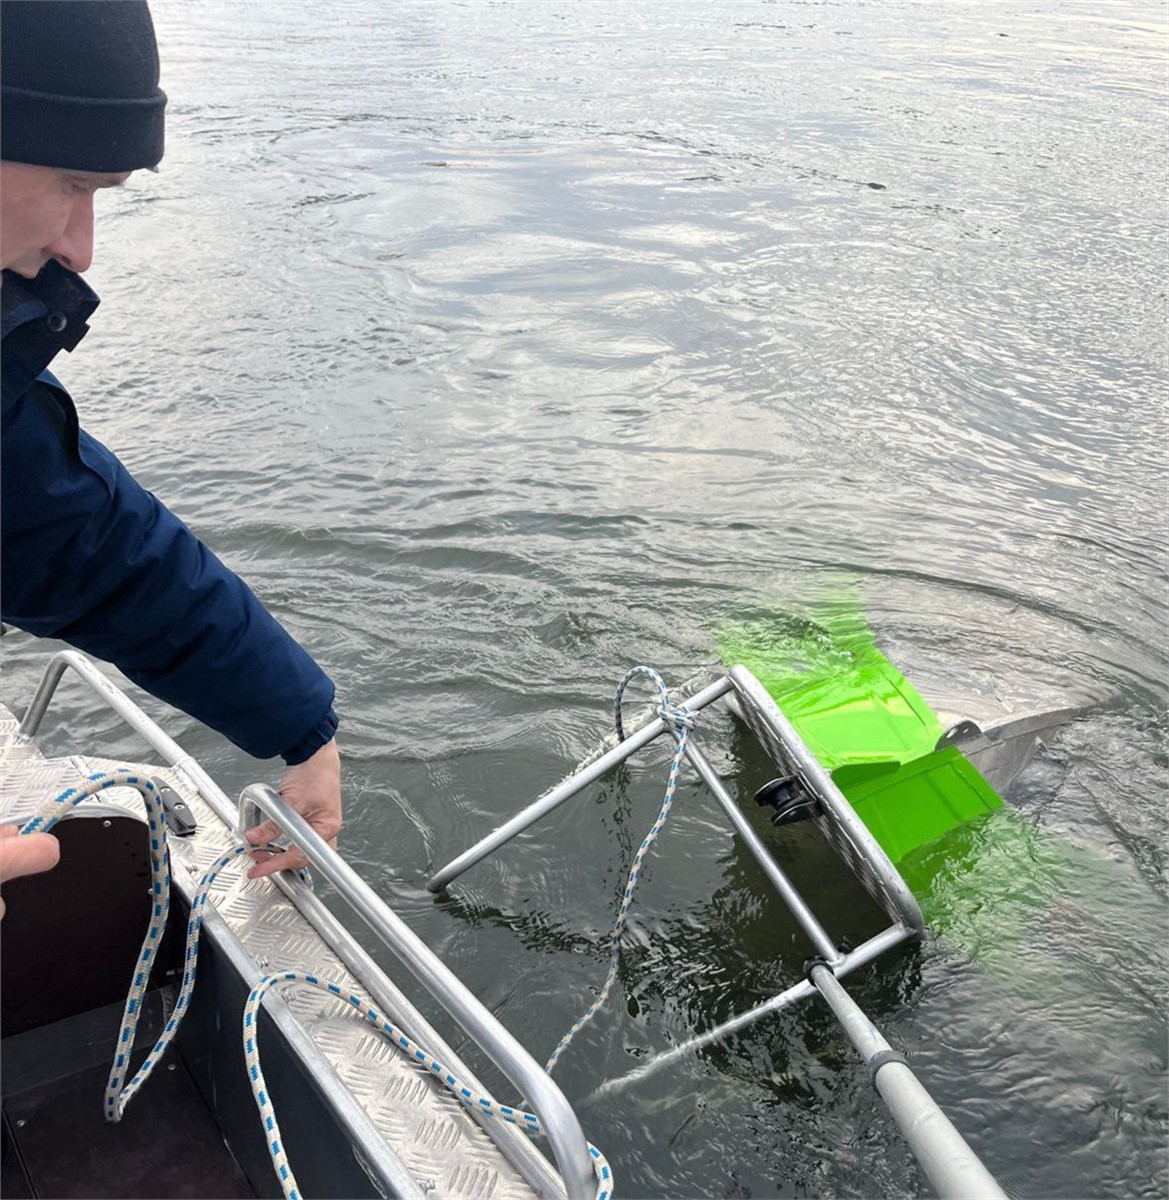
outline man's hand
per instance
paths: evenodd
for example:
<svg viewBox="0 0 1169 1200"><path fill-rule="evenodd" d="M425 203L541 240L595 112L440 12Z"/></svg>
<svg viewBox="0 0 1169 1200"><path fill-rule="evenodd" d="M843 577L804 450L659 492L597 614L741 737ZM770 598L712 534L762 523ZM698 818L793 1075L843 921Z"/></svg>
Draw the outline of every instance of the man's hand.
<svg viewBox="0 0 1169 1200"><path fill-rule="evenodd" d="M342 824L341 813L340 760L335 740L331 740L305 762L284 768L278 790L283 799L308 822L315 832L334 846ZM283 853L271 854L265 851L252 852L257 864L248 873L248 878L257 879L285 869L298 869L307 865L307 859L298 848L293 847ZM272 841L282 833L274 821L267 821L245 832L246 840L258 845Z"/></svg>
<svg viewBox="0 0 1169 1200"><path fill-rule="evenodd" d="M19 826L14 824L0 826L0 883L16 878L49 870L57 864L61 848L56 838L44 832L19 837ZM0 898L0 919L5 914L4 902Z"/></svg>

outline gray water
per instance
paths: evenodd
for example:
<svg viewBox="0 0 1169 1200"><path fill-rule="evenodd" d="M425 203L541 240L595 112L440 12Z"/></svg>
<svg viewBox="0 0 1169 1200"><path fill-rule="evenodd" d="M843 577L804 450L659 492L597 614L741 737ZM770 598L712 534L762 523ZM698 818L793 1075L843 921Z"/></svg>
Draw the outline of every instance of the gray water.
<svg viewBox="0 0 1169 1200"><path fill-rule="evenodd" d="M429 873L556 781L607 731L613 685L633 662L654 664L676 685L714 659L718 624L747 612L791 613L844 590L859 596L881 646L919 688L1012 709L1086 702L1092 710L1045 749L1013 799L1034 827L1104 865L1089 905L1059 896L1019 951L1061 965L1061 986L1025 987L942 936L887 956L849 985L1009 1191L1020 1196L1162 1196L1167 1194L1165 777L1166 583L1166 27L1163 7L1125 3L703 3L157 3L169 111L164 169L101 198L94 285L105 298L84 347L58 367L89 426L241 573L338 682L350 861L541 1058L590 1001L604 974L608 928L630 856L655 814L665 776L664 749L551 819L435 900L423 888ZM801 957L777 903L697 785L687 779L641 888L618 995L566 1056L557 1074L628 1196L911 1195L929 1190L825 1009L809 1004L605 1101L594 1086L785 985ZM231 789L274 774L179 715L165 723ZM109 716L72 689L50 738L140 751ZM704 735L729 783L748 797L767 769L726 718L711 718ZM9 703L29 695L46 647L14 634L3 645Z"/></svg>

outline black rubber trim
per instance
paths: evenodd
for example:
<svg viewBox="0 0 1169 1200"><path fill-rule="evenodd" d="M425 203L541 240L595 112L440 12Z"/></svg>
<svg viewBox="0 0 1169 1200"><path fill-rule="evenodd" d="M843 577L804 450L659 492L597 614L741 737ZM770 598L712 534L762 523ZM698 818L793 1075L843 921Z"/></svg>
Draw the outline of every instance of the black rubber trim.
<svg viewBox="0 0 1169 1200"><path fill-rule="evenodd" d="M876 1077L881 1068L890 1063L900 1063L908 1066L908 1061L905 1055L898 1051L890 1049L878 1052L869 1058L866 1064L868 1069L871 1082L876 1086Z"/></svg>

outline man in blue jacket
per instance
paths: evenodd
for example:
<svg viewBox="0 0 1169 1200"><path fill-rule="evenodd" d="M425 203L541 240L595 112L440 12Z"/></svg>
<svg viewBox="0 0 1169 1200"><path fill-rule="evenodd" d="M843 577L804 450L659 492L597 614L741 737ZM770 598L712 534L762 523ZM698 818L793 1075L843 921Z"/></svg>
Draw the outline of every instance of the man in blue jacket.
<svg viewBox="0 0 1169 1200"><path fill-rule="evenodd" d="M0 608L4 622L39 636L59 638L116 665L139 686L219 731L252 756L285 758L279 792L326 840L335 838L342 824L333 683L236 576L171 512L132 478L112 452L80 428L73 400L48 368L61 350L75 350L99 301L80 277L93 259L93 200L100 189L121 184L134 170L155 169L163 154L164 106L154 32L146 0L4 0L0 10L0 248L2 319L2 431ZM8 826L0 840L0 879L50 868L56 861L56 844L49 834L14 838ZM296 849L270 857L257 850L253 878L305 863ZM278 831L269 821L247 834L254 843L268 842Z"/></svg>

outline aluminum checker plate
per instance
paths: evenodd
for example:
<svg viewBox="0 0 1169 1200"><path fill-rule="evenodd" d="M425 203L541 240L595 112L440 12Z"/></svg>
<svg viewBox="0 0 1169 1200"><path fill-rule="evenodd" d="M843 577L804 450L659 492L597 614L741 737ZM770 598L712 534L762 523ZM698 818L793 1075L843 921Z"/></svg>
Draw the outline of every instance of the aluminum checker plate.
<svg viewBox="0 0 1169 1200"><path fill-rule="evenodd" d="M339 1003L309 989L284 989L281 996L423 1191L441 1196L510 1200L525 1200L538 1194L453 1096ZM192 838L168 838L175 883L189 899L205 869L232 844L229 832L181 774L170 769L86 756L46 759L32 743L18 735L18 721L0 705L0 820L6 823L27 819L47 800L95 772L126 765L168 782L187 802L199 823ZM210 899L260 969L286 968L307 971L359 993L362 986L285 896L265 881L248 881L241 870L227 870L217 880ZM142 798L133 789L115 788L101 793L101 804L122 808L142 820ZM453 1073L468 1074L457 1060L450 1063ZM500 1132L523 1137L509 1127Z"/></svg>

